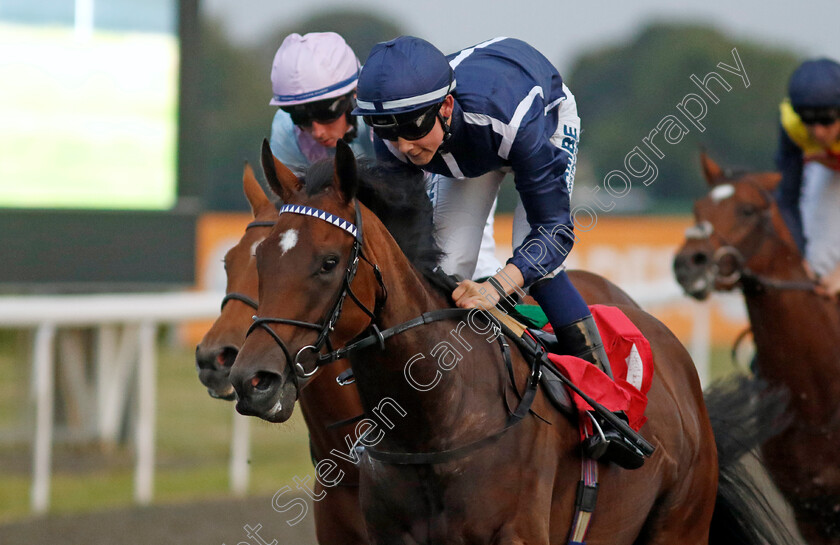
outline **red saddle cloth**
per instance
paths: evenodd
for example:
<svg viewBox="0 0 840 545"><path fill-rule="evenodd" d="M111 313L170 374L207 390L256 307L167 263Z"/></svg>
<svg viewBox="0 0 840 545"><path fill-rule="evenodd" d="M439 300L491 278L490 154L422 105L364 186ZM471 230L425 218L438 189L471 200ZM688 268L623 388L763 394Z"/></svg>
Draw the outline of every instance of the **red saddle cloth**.
<svg viewBox="0 0 840 545"><path fill-rule="evenodd" d="M576 385L586 394L611 411L624 411L632 428L638 431L647 419L644 415L648 400L647 395L651 385L654 371L652 352L649 343L638 329L622 311L615 307L594 304L590 309L600 332L614 375L614 381L596 366L582 359L568 355L549 354L548 358ZM575 393L570 391L574 403L580 412L590 410L590 405Z"/></svg>

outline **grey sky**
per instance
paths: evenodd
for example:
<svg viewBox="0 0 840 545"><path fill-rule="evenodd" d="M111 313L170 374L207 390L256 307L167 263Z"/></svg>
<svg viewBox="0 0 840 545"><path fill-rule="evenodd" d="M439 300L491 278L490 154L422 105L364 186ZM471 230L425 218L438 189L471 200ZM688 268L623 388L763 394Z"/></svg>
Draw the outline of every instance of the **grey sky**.
<svg viewBox="0 0 840 545"><path fill-rule="evenodd" d="M244 42L281 27L291 26L316 12L332 8L367 8L400 24L407 32L428 39L446 53L451 52L495 36L506 36L524 39L539 49L564 71L582 50L626 39L646 22L659 19L709 23L736 39L748 38L768 44L789 48L808 56L821 55L840 59L840 0L801 0L794 2L783 0L690 0L679 2L664 0L604 1L600 2L548 0L503 1L497 0L433 0L408 2L395 0L205 0L202 5L207 14L221 17L234 38Z"/></svg>

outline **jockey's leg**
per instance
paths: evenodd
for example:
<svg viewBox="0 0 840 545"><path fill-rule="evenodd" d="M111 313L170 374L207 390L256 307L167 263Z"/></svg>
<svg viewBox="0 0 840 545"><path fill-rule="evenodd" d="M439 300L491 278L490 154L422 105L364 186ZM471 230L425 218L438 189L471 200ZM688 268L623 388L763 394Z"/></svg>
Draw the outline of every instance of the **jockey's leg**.
<svg viewBox="0 0 840 545"><path fill-rule="evenodd" d="M570 355L578 357L596 365L611 378L613 377L608 358L596 324L588 307L564 271L560 270L553 278L542 280L531 286L530 293L537 301L547 316L561 345L568 349ZM594 459L613 462L627 469L635 469L644 464L644 455L628 442L621 433L595 414L590 413L603 433L596 433L583 445L587 455ZM627 422L627 418L622 411L615 414Z"/></svg>
<svg viewBox="0 0 840 545"><path fill-rule="evenodd" d="M483 234L488 222L488 216L494 204L504 173L500 171L493 171L476 178L464 179L455 179L442 176L432 176L428 183L428 188L434 209L434 220L438 242L445 255L440 266L446 273L457 275L463 278L473 278L482 242Z"/></svg>

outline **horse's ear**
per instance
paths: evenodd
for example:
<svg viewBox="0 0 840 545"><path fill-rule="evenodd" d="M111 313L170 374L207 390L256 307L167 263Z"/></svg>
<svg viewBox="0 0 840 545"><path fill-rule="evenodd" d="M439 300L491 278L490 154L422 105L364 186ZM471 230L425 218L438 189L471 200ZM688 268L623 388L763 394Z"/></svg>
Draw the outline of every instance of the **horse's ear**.
<svg viewBox="0 0 840 545"><path fill-rule="evenodd" d="M334 180L337 189L347 202L351 201L355 197L358 186L357 169L356 159L349 145L339 138L336 146Z"/></svg>
<svg viewBox="0 0 840 545"><path fill-rule="evenodd" d="M701 163L705 179L710 186L715 186L723 180L724 176L722 168L706 154L705 150L703 150L700 155Z"/></svg>
<svg viewBox="0 0 840 545"><path fill-rule="evenodd" d="M243 177L243 189L250 206L255 219L260 209L272 205L256 178L253 169L247 161L244 166Z"/></svg>
<svg viewBox="0 0 840 545"><path fill-rule="evenodd" d="M303 185L294 173L273 155L268 140L264 138L261 151L261 161L263 170L270 188L276 194L285 202L289 202L294 195L303 189Z"/></svg>
<svg viewBox="0 0 840 545"><path fill-rule="evenodd" d="M761 187L767 191L771 193L775 192L777 187L781 181L782 177L781 173L776 172L773 172L758 176L758 182Z"/></svg>

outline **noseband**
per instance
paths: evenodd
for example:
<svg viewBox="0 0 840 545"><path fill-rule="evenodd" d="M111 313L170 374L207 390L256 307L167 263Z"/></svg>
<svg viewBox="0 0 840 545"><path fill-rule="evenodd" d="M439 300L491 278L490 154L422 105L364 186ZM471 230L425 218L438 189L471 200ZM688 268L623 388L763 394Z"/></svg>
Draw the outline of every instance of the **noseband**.
<svg viewBox="0 0 840 545"><path fill-rule="evenodd" d="M387 297L387 293L378 265L371 263L363 253L362 220L361 210L358 201L354 201L356 219L354 224L330 213L319 209L301 205L284 205L279 210L279 214L292 213L318 218L345 231L355 238L344 275L342 288L326 318L321 324L307 322L285 318L263 317L253 316L253 322L248 330L246 337L258 328L267 332L282 350L288 362L292 363L296 376L302 379L312 376L318 369L317 364L311 371L307 371L299 360L302 354L308 350L318 354L325 345L332 352L329 336L338 320L347 294L374 322ZM384 296L377 299L373 311L369 310L352 291L351 284L357 272L360 258L370 264ZM300 348L293 358L285 343L270 326L270 324L283 324L320 331L314 343Z"/></svg>
<svg viewBox="0 0 840 545"><path fill-rule="evenodd" d="M758 216L745 234L733 242L729 242L724 236L714 230L714 226L708 221L702 221L688 228L685 233L685 237L689 240L710 241L714 237L720 242L720 246L716 249L712 257L712 279L726 284L736 284L740 282L743 288L749 291L759 291L769 288L780 290L800 290L813 291L816 285L810 281L784 281L762 276L751 271L745 264L754 257L758 250L758 245L753 245L752 250L748 255L744 255L737 247L751 236L759 225L763 226L764 234L779 240L778 236L772 226L771 215L771 205L774 199L766 190L753 182L748 182L757 189L764 199L763 206ZM719 264L726 257L734 258L736 265L734 271L728 275L721 277Z"/></svg>

